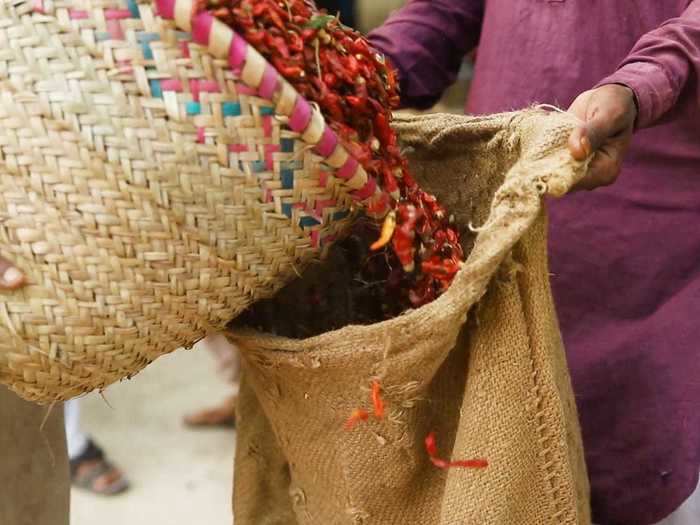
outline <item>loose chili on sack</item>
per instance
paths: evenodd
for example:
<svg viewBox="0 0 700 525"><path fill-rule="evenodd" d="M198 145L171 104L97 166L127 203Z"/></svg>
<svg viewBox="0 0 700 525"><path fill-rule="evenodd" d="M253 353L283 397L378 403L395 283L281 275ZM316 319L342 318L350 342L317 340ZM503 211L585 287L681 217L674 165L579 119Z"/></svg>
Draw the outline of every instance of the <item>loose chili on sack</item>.
<svg viewBox="0 0 700 525"><path fill-rule="evenodd" d="M396 134L391 127L391 110L399 105L399 93L395 72L382 55L373 50L360 33L341 24L338 18L316 9L312 2L301 0L199 0L197 10L206 10L238 32L265 57L294 88L310 101L317 103L329 125L338 135L349 152L394 200L392 212L387 217L379 239L371 247L375 250L386 250L387 284L393 292L389 297L400 304L398 312L430 302L447 289L464 258L456 229L452 227L447 213L434 196L422 190L410 174L406 160L401 155ZM420 264L415 264L416 254Z"/></svg>

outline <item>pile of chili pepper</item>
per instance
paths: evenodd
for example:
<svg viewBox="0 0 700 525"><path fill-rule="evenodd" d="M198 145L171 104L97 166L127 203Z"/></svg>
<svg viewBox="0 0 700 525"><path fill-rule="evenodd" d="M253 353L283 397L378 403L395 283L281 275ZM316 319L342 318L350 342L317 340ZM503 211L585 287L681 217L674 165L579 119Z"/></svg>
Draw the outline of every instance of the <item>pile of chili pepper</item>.
<svg viewBox="0 0 700 525"><path fill-rule="evenodd" d="M432 195L422 190L410 174L406 160L401 155L396 134L391 127L391 110L399 106L399 91L396 74L386 59L372 48L360 33L343 25L338 18L316 8L311 0L199 0L197 10L206 10L232 28L258 50L299 93L319 106L326 120L349 152L394 200L391 211L382 226L379 238L372 246L374 251L383 250L382 262L388 287L393 290L394 300L404 308L427 304L447 289L464 258L456 229L452 227L446 211ZM368 274L379 275L381 270L368 269Z"/></svg>

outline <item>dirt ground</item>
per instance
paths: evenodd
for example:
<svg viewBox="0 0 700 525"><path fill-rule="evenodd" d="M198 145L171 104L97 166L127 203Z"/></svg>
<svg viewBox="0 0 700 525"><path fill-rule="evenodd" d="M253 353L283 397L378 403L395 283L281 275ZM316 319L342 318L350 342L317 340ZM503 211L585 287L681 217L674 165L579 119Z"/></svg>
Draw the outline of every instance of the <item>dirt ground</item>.
<svg viewBox="0 0 700 525"><path fill-rule="evenodd" d="M181 424L183 414L223 398L229 391L215 373L212 356L201 350L180 350L157 361L134 379L109 388L104 395L110 406L98 395L92 394L84 399L82 408L84 427L127 474L133 484L131 490L124 495L109 497L98 497L74 489L72 494L71 525L228 525L232 524L231 511L232 465L236 433L231 430L192 431Z"/></svg>

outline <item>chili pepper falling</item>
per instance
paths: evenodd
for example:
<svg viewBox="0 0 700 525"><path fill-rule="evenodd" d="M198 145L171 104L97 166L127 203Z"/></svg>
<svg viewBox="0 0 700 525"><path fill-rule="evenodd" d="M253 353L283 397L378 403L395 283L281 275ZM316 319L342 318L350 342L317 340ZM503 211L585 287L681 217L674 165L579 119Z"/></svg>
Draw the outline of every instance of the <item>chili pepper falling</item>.
<svg viewBox="0 0 700 525"><path fill-rule="evenodd" d="M382 226L380 237L370 247L371 250L379 250L391 242L396 226L396 213L392 210L387 215Z"/></svg>
<svg viewBox="0 0 700 525"><path fill-rule="evenodd" d="M301 95L318 104L327 121L351 154L395 201L393 205L397 222L394 229L393 216L385 224L380 238L372 248L386 245L389 266L393 267L397 261L407 275L404 279L390 279L394 286L408 287L408 293L397 293L399 302L405 301L405 307L416 307L430 302L448 287L464 258L457 232L450 224L445 211L433 196L422 190L410 175L406 160L401 156L396 135L391 126L391 109L398 107L399 97L396 75L386 59L371 48L361 34L341 24L338 18L317 10L312 0L199 0L195 9L208 11L235 30L260 52ZM386 237L387 230L393 230L390 242ZM416 252L419 264L415 265Z"/></svg>

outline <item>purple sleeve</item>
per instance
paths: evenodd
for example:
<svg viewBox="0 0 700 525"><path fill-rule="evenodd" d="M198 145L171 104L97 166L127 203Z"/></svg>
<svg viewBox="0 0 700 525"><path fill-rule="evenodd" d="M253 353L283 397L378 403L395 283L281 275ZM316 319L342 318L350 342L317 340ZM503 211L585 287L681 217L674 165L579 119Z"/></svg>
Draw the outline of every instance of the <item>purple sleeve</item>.
<svg viewBox="0 0 700 525"><path fill-rule="evenodd" d="M641 37L615 73L603 80L598 85L616 83L626 85L634 91L639 108L637 127L642 128L652 126L664 116L677 102L690 76L700 77L700 0L693 0L679 17L667 21L659 27ZM690 95L700 99L700 93L694 93Z"/></svg>
<svg viewBox="0 0 700 525"><path fill-rule="evenodd" d="M465 54L475 47L479 38L485 0L412 0L390 18L381 27L370 33L369 38L372 44L387 56L398 70L403 105L419 108L428 108L438 100L445 89L454 82Z"/></svg>

